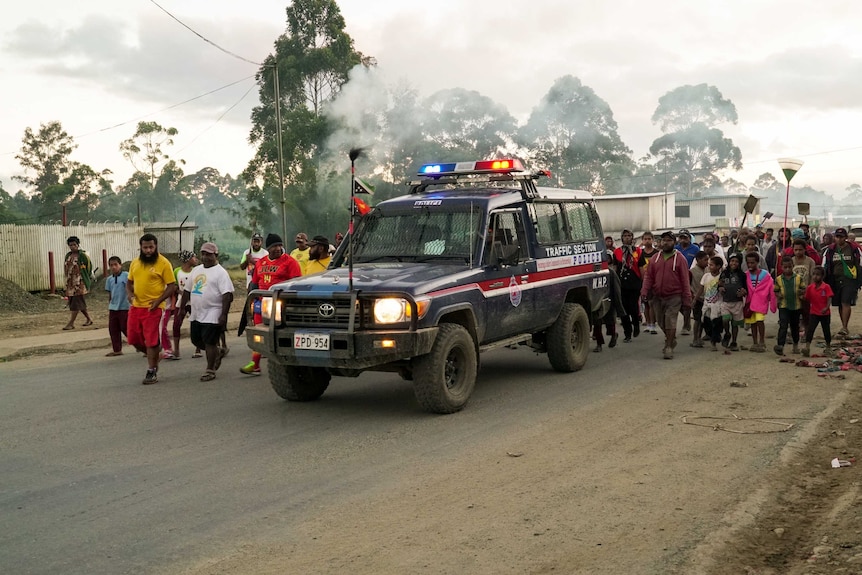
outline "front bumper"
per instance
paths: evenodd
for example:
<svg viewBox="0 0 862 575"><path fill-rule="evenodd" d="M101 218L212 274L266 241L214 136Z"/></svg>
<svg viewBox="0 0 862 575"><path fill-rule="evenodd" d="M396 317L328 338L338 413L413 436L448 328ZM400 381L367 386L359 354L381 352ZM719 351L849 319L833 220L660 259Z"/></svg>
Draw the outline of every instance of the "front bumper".
<svg viewBox="0 0 862 575"><path fill-rule="evenodd" d="M345 331L304 328L300 330L287 327L278 327L272 330L266 324L246 328L248 346L253 350L286 365L339 368L363 370L426 354L430 352L438 331L437 327L426 328L413 331L382 331L349 333ZM330 334L330 350L324 351L295 349L293 345L294 335L297 331Z"/></svg>

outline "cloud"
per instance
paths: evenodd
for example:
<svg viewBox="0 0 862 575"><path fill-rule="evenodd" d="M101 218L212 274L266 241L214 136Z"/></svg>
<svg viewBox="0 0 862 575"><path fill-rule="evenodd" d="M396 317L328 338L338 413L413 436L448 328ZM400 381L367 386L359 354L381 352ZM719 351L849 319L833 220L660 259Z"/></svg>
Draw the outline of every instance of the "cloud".
<svg viewBox="0 0 862 575"><path fill-rule="evenodd" d="M159 106L179 102L255 74L257 67L229 56L186 31L178 34L177 24L158 15L141 17L134 28L121 20L88 14L77 27L49 26L32 20L20 25L8 36L4 48L22 59L33 62L38 72L101 88L107 97L115 96ZM248 48L250 53L244 56L250 59L264 59L279 31L251 22L239 23L224 22L221 29L199 22L189 21L190 26L208 29L215 41L226 37L230 44ZM240 86L196 101L187 108L193 114L210 117L235 103L254 80L250 79ZM247 124L251 109L258 101L250 96L224 120Z"/></svg>

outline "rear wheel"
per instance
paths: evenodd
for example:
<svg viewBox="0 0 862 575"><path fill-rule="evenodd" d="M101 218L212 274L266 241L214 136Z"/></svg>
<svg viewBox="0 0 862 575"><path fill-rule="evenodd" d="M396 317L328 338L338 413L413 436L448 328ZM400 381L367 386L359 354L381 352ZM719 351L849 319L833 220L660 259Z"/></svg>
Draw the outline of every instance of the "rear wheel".
<svg viewBox="0 0 862 575"><path fill-rule="evenodd" d="M319 399L327 388L331 378L330 374L322 368L289 366L270 360L268 364L269 379L274 390L281 397L289 401L305 402Z"/></svg>
<svg viewBox="0 0 862 575"><path fill-rule="evenodd" d="M590 331L589 319L587 313L581 305L574 303L564 303L556 322L547 330L547 346L548 356L553 369L562 372L571 372L579 370L585 365L589 353Z"/></svg>
<svg viewBox="0 0 862 575"><path fill-rule="evenodd" d="M470 334L463 326L456 324L441 324L430 353L414 359L413 364L414 391L418 402L427 412L447 414L461 410L466 404L475 386L478 365L476 348Z"/></svg>

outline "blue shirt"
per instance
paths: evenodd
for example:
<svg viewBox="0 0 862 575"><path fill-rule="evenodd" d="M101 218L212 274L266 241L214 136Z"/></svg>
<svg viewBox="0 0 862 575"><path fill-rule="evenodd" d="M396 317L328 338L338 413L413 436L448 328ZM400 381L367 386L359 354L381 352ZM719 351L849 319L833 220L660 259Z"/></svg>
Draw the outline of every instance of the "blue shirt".
<svg viewBox="0 0 862 575"><path fill-rule="evenodd" d="M688 248L683 249L679 244L675 245L675 249L679 251L684 255L690 267L694 260L696 255L700 250L699 245L692 243L690 243Z"/></svg>
<svg viewBox="0 0 862 575"><path fill-rule="evenodd" d="M105 290L110 293L109 311L116 311L129 310L130 306L127 296L126 289L128 274L126 271L122 271L118 276L111 275L106 279Z"/></svg>

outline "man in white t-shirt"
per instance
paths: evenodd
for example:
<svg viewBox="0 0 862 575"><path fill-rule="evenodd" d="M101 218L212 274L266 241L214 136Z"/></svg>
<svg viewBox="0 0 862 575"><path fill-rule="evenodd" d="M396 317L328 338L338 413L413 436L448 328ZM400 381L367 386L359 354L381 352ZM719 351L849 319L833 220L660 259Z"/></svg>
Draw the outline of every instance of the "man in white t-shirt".
<svg viewBox="0 0 862 575"><path fill-rule="evenodd" d="M206 372L200 377L201 381L212 381L223 357L223 350L219 348L220 338L226 327L228 314L233 297L234 287L228 273L218 262L218 248L213 242L206 242L201 247L201 264L193 269L184 290L180 306L180 313L185 314L186 304L191 303L190 321L191 340L197 347L205 349L207 361Z"/></svg>
<svg viewBox="0 0 862 575"><path fill-rule="evenodd" d="M249 285L254 271L255 266L258 260L268 255L267 250L262 247L263 238L260 233L255 232L252 236L250 248L245 250L240 261L240 268L246 271L247 276L246 281L246 288Z"/></svg>

